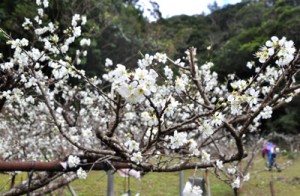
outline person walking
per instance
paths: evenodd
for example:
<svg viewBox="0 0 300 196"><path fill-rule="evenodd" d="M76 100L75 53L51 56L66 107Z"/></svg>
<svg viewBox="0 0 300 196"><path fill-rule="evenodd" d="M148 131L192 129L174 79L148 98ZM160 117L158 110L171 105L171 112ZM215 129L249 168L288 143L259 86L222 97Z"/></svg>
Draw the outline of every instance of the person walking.
<svg viewBox="0 0 300 196"><path fill-rule="evenodd" d="M278 172L282 171L281 170L277 163L276 162L276 145L271 142L266 141L263 148L262 154L263 158L266 156L267 156L267 166L269 170L270 171L271 171L273 166L277 169Z"/></svg>

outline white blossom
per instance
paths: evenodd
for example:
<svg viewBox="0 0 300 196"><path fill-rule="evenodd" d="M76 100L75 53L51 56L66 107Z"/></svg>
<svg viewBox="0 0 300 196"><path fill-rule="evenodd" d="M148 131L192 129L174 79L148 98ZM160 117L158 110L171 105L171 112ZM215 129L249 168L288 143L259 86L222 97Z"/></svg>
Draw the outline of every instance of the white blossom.
<svg viewBox="0 0 300 196"><path fill-rule="evenodd" d="M91 127L89 128L82 129L82 136L85 138L91 138L93 136L92 129Z"/></svg>
<svg viewBox="0 0 300 196"><path fill-rule="evenodd" d="M44 10L42 8L38 8L40 9L37 9L38 13L41 17L44 15Z"/></svg>
<svg viewBox="0 0 300 196"><path fill-rule="evenodd" d="M69 167L72 168L77 167L79 165L80 161L79 157L71 155L68 157L68 161L67 162Z"/></svg>
<svg viewBox="0 0 300 196"><path fill-rule="evenodd" d="M36 3L39 7L41 4L41 0L36 0Z"/></svg>
<svg viewBox="0 0 300 196"><path fill-rule="evenodd" d="M193 196L196 195L194 196L198 195L196 196L202 196L203 192L200 186L196 186L191 183L188 181L185 186L183 191L183 195L188 195Z"/></svg>
<svg viewBox="0 0 300 196"><path fill-rule="evenodd" d="M85 171L80 167L77 171L76 173L78 178L81 179L86 179L87 178L87 174L86 171Z"/></svg>
<svg viewBox="0 0 300 196"><path fill-rule="evenodd" d="M142 157L141 152L134 152L132 155L131 159L130 157L131 161L138 163L136 164L138 164L142 162Z"/></svg>
<svg viewBox="0 0 300 196"><path fill-rule="evenodd" d="M218 169L222 169L224 166L223 165L223 161L219 160L216 161L216 167L217 165Z"/></svg>
<svg viewBox="0 0 300 196"><path fill-rule="evenodd" d="M272 117L272 113L273 113L272 107L268 106L266 106L265 108L264 106L263 112L262 110L260 114L262 118L263 119L267 119Z"/></svg>
<svg viewBox="0 0 300 196"><path fill-rule="evenodd" d="M189 141L188 139L189 147L189 151L190 151L192 155L199 156L200 154L200 150L199 152L198 147L196 141L192 139L190 139Z"/></svg>
<svg viewBox="0 0 300 196"><path fill-rule="evenodd" d="M202 135L204 139L205 138L206 138L213 134L213 129L214 131L213 125L212 127L211 123L214 123L215 125L216 121L213 121L205 120L199 127L198 129Z"/></svg>
<svg viewBox="0 0 300 196"><path fill-rule="evenodd" d="M86 16L82 16L81 19L81 25L85 25L87 21L87 17Z"/></svg>
<svg viewBox="0 0 300 196"><path fill-rule="evenodd" d="M233 189L235 188L239 188L240 186L240 179L238 176L231 184L231 185Z"/></svg>
<svg viewBox="0 0 300 196"><path fill-rule="evenodd" d="M30 19L25 17L24 20L25 18L24 24L23 22L22 27L25 27L23 28L28 30L31 25L32 27L32 23Z"/></svg>
<svg viewBox="0 0 300 196"><path fill-rule="evenodd" d="M249 181L250 177L250 174L248 172L243 178L244 183L245 181Z"/></svg>
<svg viewBox="0 0 300 196"><path fill-rule="evenodd" d="M187 133L183 132L179 132L179 134L176 130L174 133L174 135L169 137L170 141L171 149L177 149L181 147L182 146L187 143L188 139L187 141Z"/></svg>
<svg viewBox="0 0 300 196"><path fill-rule="evenodd" d="M208 153L204 150L202 150L201 153L201 159L202 161L207 163L210 162L210 154Z"/></svg>
<svg viewBox="0 0 300 196"><path fill-rule="evenodd" d="M247 62L246 66L250 69L252 69L253 65L254 67L254 62Z"/></svg>
<svg viewBox="0 0 300 196"><path fill-rule="evenodd" d="M74 14L76 15L73 15L71 24L73 24L71 25L75 27L76 25L77 27L77 23L80 19L80 15L78 14Z"/></svg>
<svg viewBox="0 0 300 196"><path fill-rule="evenodd" d="M167 61L167 55L165 53L161 53L157 52L154 56L153 58L157 60L157 61L163 63L164 65Z"/></svg>
<svg viewBox="0 0 300 196"><path fill-rule="evenodd" d="M173 77L173 71L167 66L165 66L164 69L164 73L167 78L167 79L171 80Z"/></svg>
<svg viewBox="0 0 300 196"><path fill-rule="evenodd" d="M142 68L142 69L147 67L152 64L152 62L154 58L154 57L148 54L147 53L143 59L139 59L138 62L139 67Z"/></svg>
<svg viewBox="0 0 300 196"><path fill-rule="evenodd" d="M236 172L236 168L228 168L227 170L229 174L235 174Z"/></svg>
<svg viewBox="0 0 300 196"><path fill-rule="evenodd" d="M105 60L105 66L108 67L112 66L113 65L113 61L111 59L107 58Z"/></svg>
<svg viewBox="0 0 300 196"><path fill-rule="evenodd" d="M85 39L85 38L81 40L80 43L81 46L90 46L91 42L91 40L89 39Z"/></svg>
<svg viewBox="0 0 300 196"><path fill-rule="evenodd" d="M132 152L140 150L139 149L139 143L136 142L136 141L129 139L125 142L124 146L125 145L127 147L129 152Z"/></svg>
<svg viewBox="0 0 300 196"><path fill-rule="evenodd" d="M43 5L46 9L49 5L49 1L47 0L43 0Z"/></svg>

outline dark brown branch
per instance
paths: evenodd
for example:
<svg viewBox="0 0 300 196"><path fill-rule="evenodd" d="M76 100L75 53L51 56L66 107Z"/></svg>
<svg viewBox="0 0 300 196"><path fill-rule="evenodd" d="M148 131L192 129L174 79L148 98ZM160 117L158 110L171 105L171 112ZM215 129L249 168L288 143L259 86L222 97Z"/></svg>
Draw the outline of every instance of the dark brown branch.
<svg viewBox="0 0 300 196"><path fill-rule="evenodd" d="M195 65L196 67L194 53L195 48L189 48L190 57L190 66L192 79L196 86L200 94L203 99L205 104L204 107L206 107L208 109L212 109L211 104L205 93L203 88L198 78L197 77L196 70Z"/></svg>
<svg viewBox="0 0 300 196"><path fill-rule="evenodd" d="M30 192L42 187L46 185L57 178L63 174L53 174L47 173L45 174L40 174L33 177L32 182L30 188ZM28 192L28 180L27 180L23 182L25 183L20 183L20 184L2 194L2 196L17 196L25 194Z"/></svg>
<svg viewBox="0 0 300 196"><path fill-rule="evenodd" d="M227 122L224 122L224 124L227 129L235 140L236 145L238 152L235 156L234 154L234 159L239 160L241 160L244 155L244 150L242 141L241 137L239 137L237 132L233 126Z"/></svg>
<svg viewBox="0 0 300 196"><path fill-rule="evenodd" d="M179 65L171 59L169 57L168 59L172 64L178 68L185 70L189 70L191 69L187 67L183 67Z"/></svg>
<svg viewBox="0 0 300 196"><path fill-rule="evenodd" d="M19 171L29 172L30 171L37 171L58 172L66 172L75 171L80 167L84 170L90 170L92 167L92 170L107 170L111 169L110 165L112 165L117 169L127 168L131 167L130 163L124 162L116 162L110 161L110 164L106 163L108 162L91 163L79 164L78 167L74 168L67 168L65 169L62 165L63 161L42 162L40 161L0 161L0 172Z"/></svg>
<svg viewBox="0 0 300 196"><path fill-rule="evenodd" d="M121 102L121 97L118 93L117 95L117 107L115 113L116 114L115 119L109 126L108 130L110 130L105 134L109 137L112 137L119 123L120 119Z"/></svg>
<svg viewBox="0 0 300 196"><path fill-rule="evenodd" d="M38 196L45 195L58 189L64 186L68 185L68 184L78 178L76 174L72 174L58 179L57 179L51 182L46 186L45 186L41 189L36 191L31 194L33 196Z"/></svg>

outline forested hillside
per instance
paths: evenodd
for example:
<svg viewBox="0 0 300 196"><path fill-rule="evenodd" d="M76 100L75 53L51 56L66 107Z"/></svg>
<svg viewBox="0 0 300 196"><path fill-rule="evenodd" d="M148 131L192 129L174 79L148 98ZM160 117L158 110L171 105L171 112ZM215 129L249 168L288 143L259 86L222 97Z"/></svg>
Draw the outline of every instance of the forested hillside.
<svg viewBox="0 0 300 196"><path fill-rule="evenodd" d="M208 60L212 60L215 64L214 68L219 73L220 79L226 81L224 77L229 73L235 73L242 78L253 75L254 72L246 67L247 61L254 61L254 54L265 40L274 35L281 37L285 36L295 42L296 47L300 46L299 32L300 30L300 0L245 0L240 3L235 5L229 5L223 8L214 7L213 12L206 16L202 15L192 16L178 16L165 20L160 20L154 26L159 36L159 48L175 56L181 53L190 46L196 47L199 52L199 61L203 63ZM285 107L280 110L275 112L272 121L266 122L266 127L262 128L268 132L273 131L288 133L299 133L299 115L300 97L292 102L289 106ZM208 46L212 47L210 51L206 50Z"/></svg>
<svg viewBox="0 0 300 196"><path fill-rule="evenodd" d="M255 70L246 68L247 62L255 59L254 54L264 42L274 35L280 37L284 36L295 42L296 47L300 48L300 0L245 0L235 5L229 5L222 8L215 6L210 7L212 13L208 15L201 14L193 16L178 16L166 19L160 18L159 8L154 3L153 15L159 20L151 23L143 17L142 8L138 8L135 0L88 0L84 1L76 0L56 0L51 2L50 9L47 14L49 21L67 26L66 21L70 21L73 14L77 13L88 16L88 24L83 31L92 41L87 57L83 60L82 65L90 75L100 75L105 69L104 63L107 57L117 63L134 65L141 56L147 52L164 51L173 58L179 57L189 46L197 47L199 64L211 60L216 64L214 68L219 74L220 80L226 82L225 76L229 73L236 73L240 78L251 76ZM32 0L1 0L0 5L0 23L3 29L15 38L28 35L19 27L23 22L25 17L29 18L36 15ZM290 104L276 112L272 119L265 123L264 131L277 131L287 133L299 133L300 127L299 121L300 105L300 97ZM0 48L3 54L11 53L9 49L1 44Z"/></svg>

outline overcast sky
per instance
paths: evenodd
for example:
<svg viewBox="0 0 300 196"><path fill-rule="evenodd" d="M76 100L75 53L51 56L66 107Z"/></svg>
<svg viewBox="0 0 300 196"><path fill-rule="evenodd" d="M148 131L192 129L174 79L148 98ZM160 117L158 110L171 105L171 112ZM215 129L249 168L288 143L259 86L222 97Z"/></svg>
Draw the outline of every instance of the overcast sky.
<svg viewBox="0 0 300 196"><path fill-rule="evenodd" d="M206 14L209 13L209 9L206 7L210 4L213 4L214 1L216 1L219 6L221 7L227 4L234 4L239 2L242 0L153 0L151 0L156 2L159 4L161 13L164 18L176 15L186 14L187 15L201 14L201 13L205 12ZM140 0L140 2L143 6L144 7L148 7L149 5L149 0Z"/></svg>

